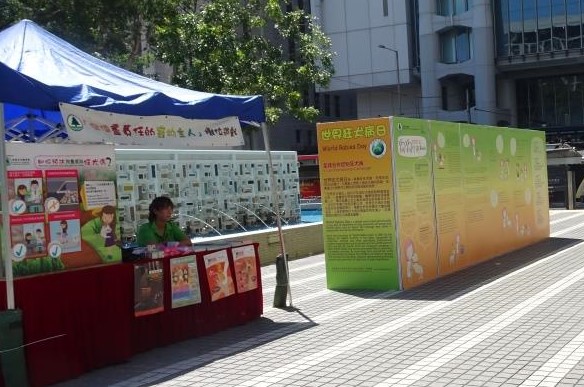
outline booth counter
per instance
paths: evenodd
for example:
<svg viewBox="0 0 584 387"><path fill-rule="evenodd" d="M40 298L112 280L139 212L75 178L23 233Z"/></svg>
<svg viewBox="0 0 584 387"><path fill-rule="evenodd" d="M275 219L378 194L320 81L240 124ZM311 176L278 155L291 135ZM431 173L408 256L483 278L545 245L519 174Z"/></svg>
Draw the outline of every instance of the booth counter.
<svg viewBox="0 0 584 387"><path fill-rule="evenodd" d="M124 361L137 353L183 340L209 334L255 319L263 313L261 274L257 243L251 244L255 257L255 289L242 289L237 282L233 250L235 246L218 246L188 254L195 257L200 293L200 303L172 308L173 300L171 285L171 259L177 257L138 261L130 263L115 264L16 279L14 283L16 307L22 311L26 362L29 381L32 386L43 386L74 378L91 370ZM156 264L162 274L162 309L145 313L137 311L135 288L135 269L144 264ZM219 252L226 256L229 263L227 269L233 281L233 294L219 299L211 293L209 282L209 260L204 258ZM6 310L6 284L0 280L0 310ZM4 383L0 377L0 387Z"/></svg>

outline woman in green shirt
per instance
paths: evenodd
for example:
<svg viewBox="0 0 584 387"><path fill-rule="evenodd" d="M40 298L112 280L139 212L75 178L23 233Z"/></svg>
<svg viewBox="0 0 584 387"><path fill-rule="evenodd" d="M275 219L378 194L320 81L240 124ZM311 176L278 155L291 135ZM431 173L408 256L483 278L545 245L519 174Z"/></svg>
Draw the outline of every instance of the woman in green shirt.
<svg viewBox="0 0 584 387"><path fill-rule="evenodd" d="M149 222L140 226L137 235L137 241L138 245L143 246L154 244L159 244L176 241L183 246L192 246L191 241L180 228L181 227L170 221L174 210L174 205L170 198L162 196L154 199L149 207Z"/></svg>

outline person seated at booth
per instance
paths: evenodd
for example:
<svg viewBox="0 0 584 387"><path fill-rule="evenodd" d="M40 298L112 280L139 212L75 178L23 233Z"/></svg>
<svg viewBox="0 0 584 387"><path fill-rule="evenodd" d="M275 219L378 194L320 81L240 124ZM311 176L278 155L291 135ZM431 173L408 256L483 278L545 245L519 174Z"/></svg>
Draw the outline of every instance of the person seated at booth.
<svg viewBox="0 0 584 387"><path fill-rule="evenodd" d="M146 246L154 244L165 244L168 242L178 242L182 246L192 246L191 241L180 228L178 225L171 221L172 213L173 215L174 205L170 198L162 196L154 198L149 207L149 222L140 226L137 235L137 243L141 246Z"/></svg>

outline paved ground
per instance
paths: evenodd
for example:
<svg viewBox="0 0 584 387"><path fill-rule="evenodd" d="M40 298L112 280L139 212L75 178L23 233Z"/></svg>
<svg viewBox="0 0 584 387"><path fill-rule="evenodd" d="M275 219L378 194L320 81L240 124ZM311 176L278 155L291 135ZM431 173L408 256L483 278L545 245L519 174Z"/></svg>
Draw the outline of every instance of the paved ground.
<svg viewBox="0 0 584 387"><path fill-rule="evenodd" d="M271 309L275 285L275 265L263 268L265 315L256 321L215 335L184 342L142 354L123 364L98 370L60 386L288 386L584 386L584 242L584 211L551 211L552 238L542 243L498 258L410 291L398 292L333 292L325 288L324 256L320 255L290 262L294 310Z"/></svg>

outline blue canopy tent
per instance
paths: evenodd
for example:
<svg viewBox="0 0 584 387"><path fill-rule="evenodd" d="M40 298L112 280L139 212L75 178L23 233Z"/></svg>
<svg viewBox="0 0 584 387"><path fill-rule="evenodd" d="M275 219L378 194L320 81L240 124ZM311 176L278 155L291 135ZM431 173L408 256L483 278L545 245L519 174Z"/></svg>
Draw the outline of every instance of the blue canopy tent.
<svg viewBox="0 0 584 387"><path fill-rule="evenodd" d="M54 136L66 137L59 108L61 102L107 112L141 116L166 115L178 116L191 119L219 119L232 116L238 117L242 125L249 124L262 127L270 168L272 164L267 133L263 96L240 96L205 93L181 88L147 78L115 66L86 53L45 30L30 20L23 20L0 32L0 128L5 128L4 136L7 141L16 140L27 142L38 142ZM6 169L4 163L4 145L0 157L0 167L4 177ZM7 279L11 279L11 262L6 262ZM8 196L3 192L3 199ZM274 180L272 186L277 187Z"/></svg>
<svg viewBox="0 0 584 387"><path fill-rule="evenodd" d="M213 94L184 89L148 78L117 67L84 52L45 30L30 20L23 20L0 32L0 102L6 103L4 117L7 127L13 125L26 135L21 140L34 142L51 130L47 125L60 123L59 102L64 102L97 110L138 116L171 115L194 119L218 119L229 116L237 116L243 124L265 122L263 96L238 96ZM8 131L8 140L18 134Z"/></svg>

